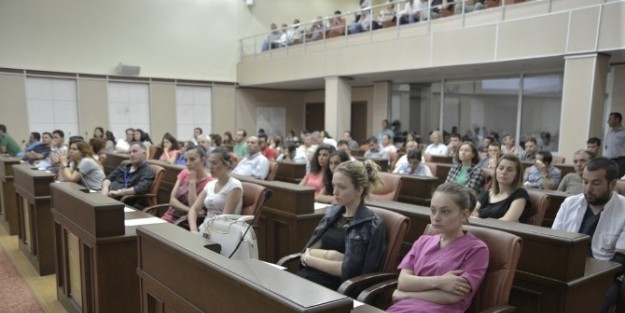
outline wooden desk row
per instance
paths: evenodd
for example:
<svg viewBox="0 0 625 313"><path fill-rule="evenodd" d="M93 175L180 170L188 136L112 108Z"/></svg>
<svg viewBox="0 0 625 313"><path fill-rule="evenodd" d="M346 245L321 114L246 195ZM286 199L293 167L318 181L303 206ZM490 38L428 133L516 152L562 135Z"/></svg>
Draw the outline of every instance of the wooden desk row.
<svg viewBox="0 0 625 313"><path fill-rule="evenodd" d="M382 311L366 305L353 309L353 301L347 297L257 260L238 261L228 259L205 249L202 245L195 244L196 236L180 229L172 229L162 225L142 226L138 231L139 267L136 271L140 278L142 307L144 313L169 312L218 312L222 313L261 312L378 312Z"/></svg>
<svg viewBox="0 0 625 313"><path fill-rule="evenodd" d="M4 228L8 230L10 235L17 235L18 231L18 227L17 208L14 184L13 165L20 164L20 160L5 154L0 155L0 223L3 223Z"/></svg>

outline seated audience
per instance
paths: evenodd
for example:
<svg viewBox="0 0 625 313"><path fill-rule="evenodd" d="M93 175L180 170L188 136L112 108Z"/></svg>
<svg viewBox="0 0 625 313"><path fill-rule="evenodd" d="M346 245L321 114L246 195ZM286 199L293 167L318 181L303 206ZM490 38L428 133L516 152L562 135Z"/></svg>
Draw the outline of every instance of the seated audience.
<svg viewBox="0 0 625 313"><path fill-rule="evenodd" d="M406 156L407 156L407 163L403 163L395 169L394 173L410 175L419 176L423 176L434 177L429 167L421 163L421 152L415 149L408 152Z"/></svg>
<svg viewBox="0 0 625 313"><path fill-rule="evenodd" d="M135 130L132 128L127 128L125 131L125 138L123 139L119 139L116 144L115 148L115 152L120 153L128 153L129 151L130 145L134 140L134 134Z"/></svg>
<svg viewBox="0 0 625 313"><path fill-rule="evenodd" d="M478 290L487 270L489 261L489 251L486 244L470 233L463 230L462 225L467 222L475 203L475 196L472 191L462 186L451 183L445 183L437 188L432 197L430 218L432 227L439 233L435 235L421 235L415 242L398 267L401 271L399 275L397 288L393 294L394 304L386 311L390 313L441 312L465 312L469 307L473 297Z"/></svg>
<svg viewBox="0 0 625 313"><path fill-rule="evenodd" d="M15 157L25 160L25 153L31 151L37 146L41 144L41 134L38 132L31 132L29 138L28 142L23 142L23 146L24 146L23 150L17 153Z"/></svg>
<svg viewBox="0 0 625 313"><path fill-rule="evenodd" d="M40 161L37 165L39 169L49 170L55 174L57 174L60 166L60 155L67 152L67 147L64 142L64 132L61 130L54 130L52 133L52 137L50 145L50 152L46 158Z"/></svg>
<svg viewBox="0 0 625 313"><path fill-rule="evenodd" d="M93 139L105 139L105 133L103 128L98 126L99 127L95 127L92 140Z"/></svg>
<svg viewBox="0 0 625 313"><path fill-rule="evenodd" d="M556 151L557 145L557 143L556 143L551 140L551 134L548 132L541 132L540 135L541 143L539 149L539 150L548 151Z"/></svg>
<svg viewBox="0 0 625 313"><path fill-rule="evenodd" d="M101 193L104 195L115 198L120 198L127 195L144 194L148 193L153 182L154 178L154 173L152 169L146 161L147 157L146 149L142 142L134 142L130 145L129 156L129 162L120 164L114 171L109 174L107 178L103 181ZM126 204L131 205L137 204L138 198Z"/></svg>
<svg viewBox="0 0 625 313"><path fill-rule="evenodd" d="M256 136L251 136L247 138L247 156L239 161L237 165L232 172L234 174L243 176L247 176L263 180L266 178L269 172L269 162L265 156L260 153L259 140Z"/></svg>
<svg viewBox="0 0 625 313"><path fill-rule="evenodd" d="M342 139L337 142L337 150L339 150L345 152L348 156L351 161L356 160L351 154L350 144L349 144L347 140Z"/></svg>
<svg viewBox="0 0 625 313"><path fill-rule="evenodd" d="M277 27L276 23L271 23L270 27L271 31L267 38L263 43L261 49L261 51L265 51L278 48L280 45L280 40L281 34ZM194 137L197 138L197 136Z"/></svg>
<svg viewBox="0 0 625 313"><path fill-rule="evenodd" d="M331 136L326 130L321 130L320 133L321 143L330 145L334 147L335 149L337 146L337 141L333 138Z"/></svg>
<svg viewBox="0 0 625 313"><path fill-rule="evenodd" d="M447 147L446 145L442 143L442 135L440 131L436 130L431 133L430 138L431 144L427 146L424 154L427 155L446 156L447 154ZM427 157L426 160L428 159Z"/></svg>
<svg viewBox="0 0 625 313"><path fill-rule="evenodd" d="M400 19L400 24L414 23L421 20L421 12L426 13L426 11L422 11L423 9L427 9L427 4L428 6L427 0L408 0L405 4L404 9L399 13Z"/></svg>
<svg viewBox="0 0 625 313"><path fill-rule="evenodd" d="M334 12L334 16L330 19L330 26L329 28L328 37L333 38L331 37L341 36L345 34L346 20L341 16L342 12L338 10Z"/></svg>
<svg viewBox="0 0 625 313"><path fill-rule="evenodd" d="M20 145L7 133L7 129L5 125L0 124L0 154L5 153L11 156L15 157L21 150Z"/></svg>
<svg viewBox="0 0 625 313"><path fill-rule="evenodd" d="M454 14L458 14L467 13L479 10L484 9L484 4L477 0L461 0L456 4L454 8Z"/></svg>
<svg viewBox="0 0 625 313"><path fill-rule="evenodd" d="M471 142L463 142L460 146L456 158L458 161L450 170L447 177L446 182L454 182L472 189L477 192L480 192L484 183L484 177L482 174L482 170L478 163L479 161L479 156L475 145Z"/></svg>
<svg viewBox="0 0 625 313"><path fill-rule="evenodd" d="M325 28L324 24L323 23L323 18L320 16L318 16L311 26L310 30L306 31L306 41L314 41L319 40L324 38Z"/></svg>
<svg viewBox="0 0 625 313"><path fill-rule="evenodd" d="M140 142L142 142L146 148L147 156L148 159L152 158L152 155L150 155L150 148L153 144L153 143L148 133L145 132L141 129L138 128L134 130L133 141Z"/></svg>
<svg viewBox="0 0 625 313"><path fill-rule="evenodd" d="M400 168L401 168L408 165L408 153L413 150L418 151L418 144L415 140L410 140L406 142L405 146L406 150L406 154L402 155L397 161L394 168L393 173L398 173Z"/></svg>
<svg viewBox="0 0 625 313"><path fill-rule="evenodd" d="M332 183L333 175L337 167L341 164L345 162L350 161L349 155L343 151L335 151L330 154L328 165L324 171L323 176L323 186L320 192L315 197L316 202L328 203L332 203L337 204L333 194L334 189Z"/></svg>
<svg viewBox="0 0 625 313"><path fill-rule="evenodd" d="M481 145L477 146L478 152L486 153L487 152L490 145L494 140L492 137L488 136L487 136L483 138Z"/></svg>
<svg viewBox="0 0 625 313"><path fill-rule="evenodd" d="M454 0L432 0L430 7L431 7L430 16L431 19L436 19L442 16L444 10L448 10L449 9L451 4L453 4Z"/></svg>
<svg viewBox="0 0 625 313"><path fill-rule="evenodd" d="M474 215L483 218L494 218L506 221L517 222L525 222L531 213L529 209L531 205L528 192L522 187L522 177L521 173L522 169L521 163L517 156L513 154L504 154L497 162L490 191L486 190L480 193Z"/></svg>
<svg viewBox="0 0 625 313"><path fill-rule="evenodd" d="M34 147L31 151L26 151L24 155L23 160L25 160L29 163L39 167L38 164L43 160L48 159L51 150L52 142L52 134L48 132L44 132L42 135L42 142Z"/></svg>
<svg viewBox="0 0 625 313"><path fill-rule="evenodd" d="M180 165L186 165L186 151L187 151L197 146L197 145L192 142L194 141L187 141L183 147L178 151L178 157L175 163L175 164ZM206 158L204 156L204 162L206 162ZM202 150L206 152L206 149Z"/></svg>
<svg viewBox="0 0 625 313"><path fill-rule="evenodd" d="M381 183L378 173L379 166L369 159L363 162L355 161L349 161L341 164L336 168L332 181L334 188L334 194L337 205L326 208L325 214L314 231L301 256L301 270L296 274L331 289L335 290L346 280L361 274L380 271L386 256L387 242L384 222L378 217L366 206L364 200L370 192L372 184L377 185Z"/></svg>
<svg viewBox="0 0 625 313"><path fill-rule="evenodd" d="M93 152L94 159L99 162L100 161L100 157L106 158L106 154L105 147L106 143L103 139L97 138L92 138L89 143L91 148Z"/></svg>
<svg viewBox="0 0 625 313"><path fill-rule="evenodd" d="M247 147L247 135L246 130L242 129L238 129L235 134L235 138L234 142L233 151L236 154L239 159L241 159L247 156L248 152Z"/></svg>
<svg viewBox="0 0 625 313"><path fill-rule="evenodd" d="M364 157L366 158L389 159L389 154L386 150L380 149L377 138L373 136L372 136L368 138L367 142L368 146L368 150L365 152Z"/></svg>
<svg viewBox="0 0 625 313"><path fill-rule="evenodd" d="M396 18L394 4L393 0L387 0L385 8L380 11L378 21L379 25L382 27L385 25L389 24L394 26L396 22Z"/></svg>
<svg viewBox="0 0 625 313"><path fill-rule="evenodd" d="M397 153L397 149L393 143L393 138L386 134L382 136L381 149L385 151L390 155L394 153Z"/></svg>
<svg viewBox="0 0 625 313"><path fill-rule="evenodd" d="M115 148L117 143L114 135L112 132L107 130L105 133L105 138L106 142L105 147L105 151L111 153L115 152Z"/></svg>
<svg viewBox="0 0 625 313"><path fill-rule="evenodd" d="M461 139L460 134L456 133L452 133L449 138L449 142L447 146L447 156L452 156L452 157L456 155L458 148L461 142Z"/></svg>
<svg viewBox="0 0 625 313"><path fill-rule="evenodd" d="M516 154L518 155L522 152L522 148L520 146L516 145L515 144L515 140L513 136L509 134L506 134L503 138L501 149L503 154L510 153Z"/></svg>
<svg viewBox="0 0 625 313"><path fill-rule="evenodd" d="M269 146L268 140L268 136L265 134L261 134L257 137L258 139L261 153L269 160L276 160L277 156L277 152Z"/></svg>
<svg viewBox="0 0 625 313"><path fill-rule="evenodd" d="M86 141L78 141L72 142L68 151L60 155L61 162L58 180L72 182L85 186L88 190L100 191L105 177L103 169L99 163L95 160L93 152L90 145ZM71 161L71 167L68 162Z"/></svg>
<svg viewBox="0 0 625 313"><path fill-rule="evenodd" d="M356 141L352 138L351 133L350 131L344 131L343 136L343 140L347 141L348 143L348 148L352 150L359 150L360 148L360 146L357 141ZM338 146L338 141L337 144Z"/></svg>
<svg viewBox="0 0 625 313"><path fill-rule="evenodd" d="M188 215L189 224L191 232L203 234L206 230L207 222L211 217L222 214L241 214L242 208L242 185L239 180L231 176L231 157L227 150L222 148L217 148L210 153L208 158L209 162L210 174L214 179L207 183L202 192L198 195L196 200L190 209ZM206 218L202 224L198 228L197 221L197 217L204 208L206 211ZM253 138L249 136L248 141Z"/></svg>
<svg viewBox="0 0 625 313"><path fill-rule="evenodd" d="M273 136L270 140L269 144L269 148L273 149L275 152L276 158L283 153L283 141L281 136Z"/></svg>
<svg viewBox="0 0 625 313"><path fill-rule="evenodd" d="M575 172L570 173L566 174L559 184L557 190L560 191L575 195L582 193L582 177L584 169L588 161L594 157L590 151L581 149L576 151L573 159Z"/></svg>
<svg viewBox="0 0 625 313"><path fill-rule="evenodd" d="M310 162L310 170L304 177L300 183L301 186L307 186L315 188L315 197L320 193L322 189L324 184L323 180L325 171L328 167L330 154L331 154L335 151L334 147L326 144L322 144L318 146Z"/></svg>
<svg viewBox="0 0 625 313"><path fill-rule="evenodd" d="M184 152L185 158L185 163L186 167L178 174L176 182L172 190L170 198L170 207L162 217L166 221L173 223L188 213L192 205L196 202L197 198L208 182L214 179L209 174L204 166L206 159L206 153L204 147L195 145L190 147Z"/></svg>
<svg viewBox="0 0 625 313"><path fill-rule="evenodd" d="M557 213L552 228L555 229L586 234L592 238L587 251L588 256L596 259L615 262L621 266L625 266L625 209L625 198L615 192L616 182L619 178L618 165L607 158L599 157L588 161L582 175L583 186L582 193L565 199ZM623 268L620 268L619 273L615 277L613 283L606 292L600 312L610 312L610 308L616 304L616 312L623 312L623 301L620 296L622 282L619 278L623 272Z"/></svg>
<svg viewBox="0 0 625 313"><path fill-rule="evenodd" d="M283 149L283 153L278 156L277 160L280 161L289 161L295 163L308 163L308 160L305 155L301 152L302 151L297 149L296 143L292 142L290 142L286 144L286 149Z"/></svg>
<svg viewBox="0 0 625 313"><path fill-rule="evenodd" d="M163 136L161 143L161 147L163 151L160 156L159 160L170 164L174 164L177 160L178 156L178 146L179 148L178 141L171 134L167 133Z"/></svg>
<svg viewBox="0 0 625 313"><path fill-rule="evenodd" d="M529 137L526 141L524 145L525 146L525 150L519 153L519 157L522 162L526 161L533 162L536 158L536 153L538 148L538 144L536 139L533 137Z"/></svg>
<svg viewBox="0 0 625 313"><path fill-rule="evenodd" d="M234 144L234 142L232 134L230 131L226 131L225 133L224 131L222 138L223 136L223 144L232 148Z"/></svg>
<svg viewBox="0 0 625 313"><path fill-rule="evenodd" d="M552 156L550 151L539 151L536 155L534 165L528 168L527 169L524 176L524 185L526 186L540 189L555 190L560 182L561 177L561 173L559 169L552 165Z"/></svg>
<svg viewBox="0 0 625 313"><path fill-rule="evenodd" d="M587 150L591 152L596 157L600 156L599 151L600 153L601 144L602 140L596 137L592 137L588 139L586 143L587 145Z"/></svg>
<svg viewBox="0 0 625 313"><path fill-rule="evenodd" d="M501 146L498 142L494 141L489 144L488 149L488 156L482 159L479 164L481 168L486 168L493 169L496 167L498 160L502 155Z"/></svg>

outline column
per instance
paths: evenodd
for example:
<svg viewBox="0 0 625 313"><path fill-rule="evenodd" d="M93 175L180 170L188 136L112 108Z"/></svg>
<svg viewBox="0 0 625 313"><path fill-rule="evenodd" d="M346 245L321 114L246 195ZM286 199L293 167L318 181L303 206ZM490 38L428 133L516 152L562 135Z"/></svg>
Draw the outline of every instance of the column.
<svg viewBox="0 0 625 313"><path fill-rule="evenodd" d="M349 78L335 76L325 78L325 130L334 138L341 138L343 131L351 129L351 82Z"/></svg>
<svg viewBox="0 0 625 313"><path fill-rule="evenodd" d="M594 136L603 138L603 128L605 123L604 114L604 96L608 67L609 56L601 54L588 54L565 57L565 62L560 130L560 141L558 154L564 156L567 160L571 160L575 151L581 148L585 148L585 143L588 138Z"/></svg>
<svg viewBox="0 0 625 313"><path fill-rule="evenodd" d="M389 109L391 105L392 82L388 81L380 81L374 82L373 91L373 102L371 108L371 112L372 116L370 120L371 122L368 131L369 134L377 134L378 130L381 129L381 122L385 119L389 119ZM393 122L389 120L389 123Z"/></svg>

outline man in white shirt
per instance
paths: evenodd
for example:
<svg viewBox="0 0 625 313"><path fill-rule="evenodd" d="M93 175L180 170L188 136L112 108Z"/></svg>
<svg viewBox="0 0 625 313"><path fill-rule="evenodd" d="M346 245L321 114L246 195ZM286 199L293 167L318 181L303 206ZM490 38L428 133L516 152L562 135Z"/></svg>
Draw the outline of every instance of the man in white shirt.
<svg viewBox="0 0 625 313"><path fill-rule="evenodd" d="M407 156L410 151L417 150L418 148L418 144L415 140L411 140L406 143L406 154L402 155L398 160L395 165L395 167L393 173L399 173L400 168L409 163L408 160Z"/></svg>
<svg viewBox="0 0 625 313"><path fill-rule="evenodd" d="M232 172L234 174L244 176L249 176L255 178L264 180L267 176L269 172L269 162L265 156L260 152L260 147L258 138L255 136L250 136L247 140L247 149L248 155L238 163L236 167Z"/></svg>
<svg viewBox="0 0 625 313"><path fill-rule="evenodd" d="M129 128L125 130L125 139L119 139L116 144L115 148L115 152L120 153L128 153L129 151L130 145L134 140L134 130L133 128Z"/></svg>
<svg viewBox="0 0 625 313"><path fill-rule="evenodd" d="M609 260L625 266L625 209L625 198L615 192L616 182L618 178L618 168L614 161L601 157L590 160L587 164L582 175L582 194L566 198L559 210L551 228L555 229L586 234L591 237L591 244L587 252L590 257L601 260ZM623 299L619 299L621 283L620 279L616 279L607 292L600 312L607 312L614 303L618 306L616 312L624 312Z"/></svg>

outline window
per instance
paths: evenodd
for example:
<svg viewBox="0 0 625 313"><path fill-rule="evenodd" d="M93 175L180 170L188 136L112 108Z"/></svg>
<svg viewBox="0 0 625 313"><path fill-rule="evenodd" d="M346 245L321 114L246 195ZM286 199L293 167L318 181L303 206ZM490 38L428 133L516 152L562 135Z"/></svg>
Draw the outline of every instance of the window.
<svg viewBox="0 0 625 313"><path fill-rule="evenodd" d="M108 82L108 91L109 128L117 138L125 138L125 129L130 128L139 128L146 132L150 133L150 114L149 89L148 84L136 83Z"/></svg>
<svg viewBox="0 0 625 313"><path fill-rule="evenodd" d="M184 141L192 139L195 127L202 127L204 135L212 132L212 90L210 87L198 86L176 86L176 108L177 136L179 141Z"/></svg>
<svg viewBox="0 0 625 313"><path fill-rule="evenodd" d="M30 131L45 132L51 132L56 129L64 130L66 139L74 135L79 135L78 127L77 100L77 92L76 81L71 79L41 78L27 77L26 84L28 120Z"/></svg>
<svg viewBox="0 0 625 313"><path fill-rule="evenodd" d="M561 108L563 77L560 73L550 75L536 75L526 76L524 80L523 88L521 128L521 142L530 136L536 138L538 142L540 150L557 151L558 149Z"/></svg>

